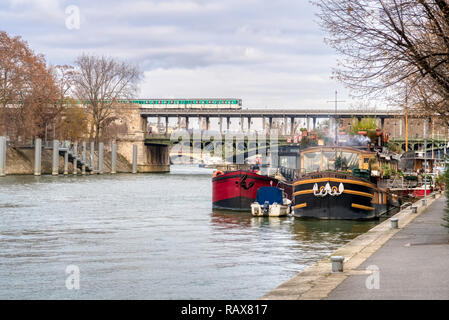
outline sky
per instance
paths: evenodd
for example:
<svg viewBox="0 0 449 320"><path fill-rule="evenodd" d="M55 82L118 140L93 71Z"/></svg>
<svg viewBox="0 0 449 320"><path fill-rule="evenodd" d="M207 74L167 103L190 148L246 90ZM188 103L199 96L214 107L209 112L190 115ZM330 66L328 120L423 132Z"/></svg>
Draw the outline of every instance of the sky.
<svg viewBox="0 0 449 320"><path fill-rule="evenodd" d="M43 54L49 64L72 64L81 53L104 55L136 64L143 70L144 76L140 85L139 98L241 98L244 108L291 108L334 109L334 104L330 102L338 89L341 109L357 108L361 103L351 99L350 92L332 78L332 69L338 65L336 52L324 44L324 33L319 27L315 7L306 0L166 0L146 1L130 0L126 1L108 0L89 1L39 0L0 0L0 29L13 36L21 36L35 52Z"/></svg>

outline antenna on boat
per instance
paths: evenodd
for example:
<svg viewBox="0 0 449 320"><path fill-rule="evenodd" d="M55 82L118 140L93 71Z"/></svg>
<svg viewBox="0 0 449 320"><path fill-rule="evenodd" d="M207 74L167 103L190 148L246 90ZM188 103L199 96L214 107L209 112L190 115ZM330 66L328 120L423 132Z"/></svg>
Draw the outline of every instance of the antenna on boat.
<svg viewBox="0 0 449 320"><path fill-rule="evenodd" d="M335 100L333 101L326 101L329 103L335 103L335 116L334 114L335 120L335 138L334 142L335 146L338 146L338 132L337 115L337 107L339 102L347 102L343 100L342 101L338 101L338 92L339 91L335 90Z"/></svg>

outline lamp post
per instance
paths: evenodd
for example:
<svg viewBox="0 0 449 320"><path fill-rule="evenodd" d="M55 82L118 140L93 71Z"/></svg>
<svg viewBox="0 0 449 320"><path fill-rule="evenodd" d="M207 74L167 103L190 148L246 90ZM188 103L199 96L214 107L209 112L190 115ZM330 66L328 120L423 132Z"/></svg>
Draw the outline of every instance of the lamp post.
<svg viewBox="0 0 449 320"><path fill-rule="evenodd" d="M338 101L338 92L339 91L335 90L335 100L333 101L327 101L328 103L332 102L335 103L335 138L334 142L335 146L338 146L338 132L337 115L337 108L338 102L346 102L344 101Z"/></svg>
<svg viewBox="0 0 449 320"><path fill-rule="evenodd" d="M427 204L427 144L426 133L427 117L424 122L424 169L424 189L425 193L424 198L426 200L423 202Z"/></svg>

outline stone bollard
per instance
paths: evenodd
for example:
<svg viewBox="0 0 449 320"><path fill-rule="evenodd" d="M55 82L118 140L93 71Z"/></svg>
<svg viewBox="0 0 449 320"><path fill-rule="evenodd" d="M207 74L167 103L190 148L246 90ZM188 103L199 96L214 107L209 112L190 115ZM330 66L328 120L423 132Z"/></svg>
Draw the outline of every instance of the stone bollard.
<svg viewBox="0 0 449 320"><path fill-rule="evenodd" d="M411 209L412 213L417 213L417 211L418 207L416 206L412 206Z"/></svg>
<svg viewBox="0 0 449 320"><path fill-rule="evenodd" d="M94 157L95 147L95 142L91 142L90 145L90 165L91 169L90 174L94 174L95 168L95 161Z"/></svg>
<svg viewBox="0 0 449 320"><path fill-rule="evenodd" d="M132 165L132 173L135 174L137 173L137 160L138 152L137 145L133 145L133 156L132 160L133 158Z"/></svg>
<svg viewBox="0 0 449 320"><path fill-rule="evenodd" d="M115 143L112 144L111 159L111 174L116 174L117 162L117 144Z"/></svg>
<svg viewBox="0 0 449 320"><path fill-rule="evenodd" d="M332 267L332 272L343 272L343 265L344 257L342 256L333 256L331 257Z"/></svg>
<svg viewBox="0 0 449 320"><path fill-rule="evenodd" d="M73 153L74 151L73 157L74 155L73 164L73 174L76 175L77 175L78 171L77 173L78 167L77 169L78 163L78 144L79 143L75 142L73 148Z"/></svg>
<svg viewBox="0 0 449 320"><path fill-rule="evenodd" d="M68 149L65 153L64 151L64 169L63 173L64 175L68 175Z"/></svg>
<svg viewBox="0 0 449 320"><path fill-rule="evenodd" d="M86 157L86 153L87 145L85 141L83 141L82 144L82 165L81 174L84 175L86 174L86 161L87 161Z"/></svg>
<svg viewBox="0 0 449 320"><path fill-rule="evenodd" d="M426 206L427 204L427 203L426 199L422 199L421 202L422 202L422 206Z"/></svg>
<svg viewBox="0 0 449 320"><path fill-rule="evenodd" d="M391 228L394 229L398 229L398 218L391 218L390 220L391 224Z"/></svg>
<svg viewBox="0 0 449 320"><path fill-rule="evenodd" d="M42 147L42 140L38 138L35 141L35 154L34 171L34 175L36 176L40 176L41 174L41 165Z"/></svg>
<svg viewBox="0 0 449 320"><path fill-rule="evenodd" d="M6 174L6 157L7 143L6 138L5 136L1 136L0 139L0 176L5 176Z"/></svg>
<svg viewBox="0 0 449 320"><path fill-rule="evenodd" d="M102 143L99 143L98 158L98 172L99 174L103 174L104 160L104 143L100 142Z"/></svg>
<svg viewBox="0 0 449 320"><path fill-rule="evenodd" d="M59 173L59 141L57 140L53 140L53 148L52 167L52 175L57 176Z"/></svg>

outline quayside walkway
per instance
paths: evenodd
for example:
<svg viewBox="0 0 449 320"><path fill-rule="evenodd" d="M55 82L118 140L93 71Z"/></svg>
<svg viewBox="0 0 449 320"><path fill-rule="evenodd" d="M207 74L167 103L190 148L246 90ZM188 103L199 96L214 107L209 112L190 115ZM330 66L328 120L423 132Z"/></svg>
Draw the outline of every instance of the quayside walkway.
<svg viewBox="0 0 449 320"><path fill-rule="evenodd" d="M442 226L446 197L441 197L430 205L428 209L404 228L397 233L381 248L357 268L357 270L378 269L372 277L368 280L366 275L352 274L347 278L328 295L327 299L385 299L389 300L396 299L449 299L449 236L448 229Z"/></svg>
<svg viewBox="0 0 449 320"><path fill-rule="evenodd" d="M425 299L444 300L449 299L449 230L442 225L445 207L446 197L439 194L433 194L428 199L427 206L421 201L406 209L354 239L317 263L307 268L283 284L261 297L262 300L310 300L327 299L331 300L358 299L370 300L375 299L393 300L404 299ZM344 258L343 271L332 272L331 256Z"/></svg>

